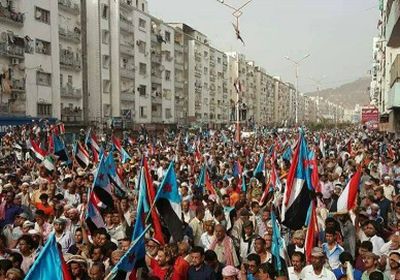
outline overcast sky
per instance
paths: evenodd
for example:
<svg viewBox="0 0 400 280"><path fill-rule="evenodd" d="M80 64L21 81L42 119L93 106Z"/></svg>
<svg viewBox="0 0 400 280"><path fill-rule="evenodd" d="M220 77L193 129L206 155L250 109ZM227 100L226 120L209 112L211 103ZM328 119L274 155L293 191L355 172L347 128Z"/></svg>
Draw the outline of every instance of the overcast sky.
<svg viewBox="0 0 400 280"><path fill-rule="evenodd" d="M367 75L372 63L372 37L377 35L376 27L379 14L377 0L255 0L246 7L240 21L240 29L246 44L245 48L236 40L231 22L235 21L230 10L215 0L148 0L150 13L168 22L183 22L207 35L212 45L221 50L232 51L238 51L245 54L249 60L254 60L259 65L263 67L271 74L294 83L295 79L294 68L283 56L289 56L296 59L310 53L311 57L303 63L300 70L300 91L314 91L316 87L314 82L310 78L318 80L326 76L322 82L322 88L335 87ZM236 7L247 0L224 0Z"/></svg>

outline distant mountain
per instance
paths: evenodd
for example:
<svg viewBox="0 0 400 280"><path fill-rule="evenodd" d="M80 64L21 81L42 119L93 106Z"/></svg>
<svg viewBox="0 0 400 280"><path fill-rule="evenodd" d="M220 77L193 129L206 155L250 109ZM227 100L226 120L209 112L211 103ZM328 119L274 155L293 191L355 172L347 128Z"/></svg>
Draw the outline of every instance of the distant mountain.
<svg viewBox="0 0 400 280"><path fill-rule="evenodd" d="M320 96L336 104L341 104L346 109L354 109L355 105L358 104L362 105L369 104L369 93L368 89L370 85L371 80L368 76L357 80L353 82L347 83L335 88L326 89L314 92L306 93L304 95L311 96Z"/></svg>

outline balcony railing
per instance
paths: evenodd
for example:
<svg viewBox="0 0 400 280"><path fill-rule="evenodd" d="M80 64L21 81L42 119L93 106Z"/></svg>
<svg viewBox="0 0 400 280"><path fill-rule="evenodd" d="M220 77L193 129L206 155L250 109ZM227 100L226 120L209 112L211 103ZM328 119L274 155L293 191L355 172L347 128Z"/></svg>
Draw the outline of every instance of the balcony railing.
<svg viewBox="0 0 400 280"><path fill-rule="evenodd" d="M61 120L64 122L80 122L83 120L82 115L82 109L78 108L63 108L61 111Z"/></svg>
<svg viewBox="0 0 400 280"><path fill-rule="evenodd" d="M25 79L13 79L11 80L12 84L12 91L15 92L25 92L25 87L26 83Z"/></svg>
<svg viewBox="0 0 400 280"><path fill-rule="evenodd" d="M134 27L133 22L125 18L121 17L120 18L120 28L121 30L129 33L133 33L134 31Z"/></svg>
<svg viewBox="0 0 400 280"><path fill-rule="evenodd" d="M13 25L18 27L22 27L24 24L24 14L22 13L10 11L9 9L5 8L0 6L0 21L4 23L9 23L7 24Z"/></svg>
<svg viewBox="0 0 400 280"><path fill-rule="evenodd" d="M77 3L73 3L73 1L69 0L58 0L58 4L60 9L73 14L77 15L80 13L80 9L78 4Z"/></svg>
<svg viewBox="0 0 400 280"><path fill-rule="evenodd" d="M175 45L175 51L183 53L182 52L184 51L184 47L182 45L176 44Z"/></svg>
<svg viewBox="0 0 400 280"><path fill-rule="evenodd" d="M162 98L161 94L153 93L151 96L152 103L159 104L163 103L162 102Z"/></svg>
<svg viewBox="0 0 400 280"><path fill-rule="evenodd" d="M161 55L152 55L151 58L151 62L154 63L161 64Z"/></svg>
<svg viewBox="0 0 400 280"><path fill-rule="evenodd" d="M61 96L61 97L73 99L78 99L82 98L82 96L81 89L77 89L72 86L68 85L66 86L62 86L60 90Z"/></svg>
<svg viewBox="0 0 400 280"><path fill-rule="evenodd" d="M135 101L135 95L132 93L121 93L120 97L122 101L126 101L133 102Z"/></svg>
<svg viewBox="0 0 400 280"><path fill-rule="evenodd" d="M184 87L184 83L180 81L175 81L175 87L179 88L183 88Z"/></svg>
<svg viewBox="0 0 400 280"><path fill-rule="evenodd" d="M175 69L178 70L183 71L184 69L184 68L183 64L181 64L175 63Z"/></svg>
<svg viewBox="0 0 400 280"><path fill-rule="evenodd" d="M1 42L0 45L0 55L15 58L19 58L23 59L24 57L25 47L13 44L9 44L5 42Z"/></svg>
<svg viewBox="0 0 400 280"><path fill-rule="evenodd" d="M120 47L120 52L127 55L134 56L134 47L127 45L121 44Z"/></svg>
<svg viewBox="0 0 400 280"><path fill-rule="evenodd" d="M71 31L66 29L65 28L60 26L59 29L59 33L60 39L63 39L67 41L78 43L80 43L81 39L81 35L80 32L75 31Z"/></svg>
<svg viewBox="0 0 400 280"><path fill-rule="evenodd" d="M120 75L121 77L134 80L134 70L129 69L125 68L122 68L121 66L120 71Z"/></svg>
<svg viewBox="0 0 400 280"><path fill-rule="evenodd" d="M129 10L132 10L133 8L133 0L120 0L120 6Z"/></svg>
<svg viewBox="0 0 400 280"><path fill-rule="evenodd" d="M60 49L60 66L67 69L71 69L76 71L80 71L81 69L81 59L74 53L67 50Z"/></svg>
<svg viewBox="0 0 400 280"><path fill-rule="evenodd" d="M155 74L151 76L151 82L157 84L161 84L162 82L161 76L155 75Z"/></svg>

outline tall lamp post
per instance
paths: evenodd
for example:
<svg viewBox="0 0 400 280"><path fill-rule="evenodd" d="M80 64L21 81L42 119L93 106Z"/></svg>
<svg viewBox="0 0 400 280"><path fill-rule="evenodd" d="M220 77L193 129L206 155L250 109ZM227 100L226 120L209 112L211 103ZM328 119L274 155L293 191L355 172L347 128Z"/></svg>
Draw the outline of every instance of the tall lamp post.
<svg viewBox="0 0 400 280"><path fill-rule="evenodd" d="M309 57L310 57L310 54L307 54L302 58L298 60L295 60L287 56L283 57L287 60L294 64L295 68L296 76L296 94L295 113L295 120L296 126L298 123L298 104L299 88L298 90L299 82L299 67L301 62L302 62Z"/></svg>

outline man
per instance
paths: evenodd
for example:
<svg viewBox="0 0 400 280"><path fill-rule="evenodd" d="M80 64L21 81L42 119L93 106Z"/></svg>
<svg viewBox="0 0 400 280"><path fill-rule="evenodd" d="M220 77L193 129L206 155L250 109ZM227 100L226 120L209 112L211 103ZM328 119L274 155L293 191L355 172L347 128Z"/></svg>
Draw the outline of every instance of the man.
<svg viewBox="0 0 400 280"><path fill-rule="evenodd" d="M61 246L63 254L64 253L66 253L71 245L73 245L74 241L74 240L70 232L66 230L66 220L59 218L54 221L54 227L56 240Z"/></svg>
<svg viewBox="0 0 400 280"><path fill-rule="evenodd" d="M301 272L304 267L305 263L305 256L303 253L296 251L292 253L291 260L292 266L288 268L289 280L300 280Z"/></svg>
<svg viewBox="0 0 400 280"><path fill-rule="evenodd" d="M235 267L239 265L239 262L232 239L228 236L227 237L225 229L224 227L220 225L216 225L215 228L215 238L210 246L210 250L214 250L217 255L218 259L218 261L225 265L230 265L235 266Z"/></svg>
<svg viewBox="0 0 400 280"><path fill-rule="evenodd" d="M105 277L105 267L103 263L99 262L100 263L94 263L91 267L89 271L89 275L91 280L103 280Z"/></svg>
<svg viewBox="0 0 400 280"><path fill-rule="evenodd" d="M160 243L155 239L151 239L147 241L145 246L146 252L146 263L148 267L150 267L150 263L155 260L156 257L159 249L160 247Z"/></svg>
<svg viewBox="0 0 400 280"><path fill-rule="evenodd" d="M231 235L235 243L236 247L239 247L240 243L240 237L242 234L243 228L243 224L248 221L250 220L250 213L246 208L242 208L240 212L240 218L236 220L233 226L231 233Z"/></svg>
<svg viewBox="0 0 400 280"><path fill-rule="evenodd" d="M384 244L384 240L380 237L376 235L377 231L377 224L373 221L367 221L364 225L363 229L365 236L361 238L361 242L365 241L369 241L372 243L373 247L373 253L379 256L380 254L380 250Z"/></svg>
<svg viewBox="0 0 400 280"><path fill-rule="evenodd" d="M294 232L292 239L292 243L287 246L287 251L290 259L294 252L300 252L304 254L305 254L304 243L305 239L305 235L303 230L298 230Z"/></svg>
<svg viewBox="0 0 400 280"><path fill-rule="evenodd" d="M254 279L255 277L258 273L259 268L261 264L261 260L259 256L258 255L253 253L253 254L248 255L247 259L247 263L245 264L247 276L247 279Z"/></svg>
<svg viewBox="0 0 400 280"><path fill-rule="evenodd" d="M325 255L322 249L318 247L314 247L312 250L311 255L311 265L308 265L302 270L300 279L305 280L313 280L317 279L324 280L336 280L336 279L335 275L331 271L324 267L325 261Z"/></svg>
<svg viewBox="0 0 400 280"><path fill-rule="evenodd" d="M347 274L347 268L348 264L351 264L351 266L354 266L353 261L353 259L350 253L346 252L342 252L339 257L340 265L339 267L333 270L333 272L335 275L337 279L341 279L342 276ZM357 269L353 269L353 276L354 280L361 280L362 272Z"/></svg>
<svg viewBox="0 0 400 280"><path fill-rule="evenodd" d="M266 240L260 237L259 237L255 240L254 245L254 247L255 253L259 255L261 260L261 264L268 263L272 260L272 254L269 252L268 252L266 244Z"/></svg>
<svg viewBox="0 0 400 280"><path fill-rule="evenodd" d="M390 176L386 175L383 178L383 183L380 187L384 188L383 189L384 195L388 200L392 201L395 196L396 195L394 186L390 184Z"/></svg>
<svg viewBox="0 0 400 280"><path fill-rule="evenodd" d="M189 224L194 217L194 213L193 212L190 208L190 201L187 200L183 200L182 203L182 217L184 222L188 224Z"/></svg>
<svg viewBox="0 0 400 280"><path fill-rule="evenodd" d="M396 277L396 273L400 271L400 253L398 252L391 252L389 256L389 265L390 269L389 274L390 279L398 279L394 277Z"/></svg>
<svg viewBox="0 0 400 280"><path fill-rule="evenodd" d="M13 224L16 217L18 215L23 212L22 208L16 205L14 202L15 193L11 190L10 190L6 192L6 197L4 201L0 207L5 210L0 212L0 228L2 228L6 225L11 224Z"/></svg>
<svg viewBox="0 0 400 280"><path fill-rule="evenodd" d="M361 271L362 273L365 269L364 260L364 257L365 253L370 252L372 252L373 248L373 246L371 242L369 241L363 241L360 245L358 249L358 255L356 258L355 264L355 268Z"/></svg>
<svg viewBox="0 0 400 280"><path fill-rule="evenodd" d="M68 258L67 264L69 267L71 272L71 276L76 280L88 280L89 276L87 272L87 262L85 258L79 255L73 255L69 260Z"/></svg>
<svg viewBox="0 0 400 280"><path fill-rule="evenodd" d="M39 197L40 202L37 202L35 205L36 209L41 210L45 213L45 215L49 216L53 216L54 214L54 210L52 206L48 203L48 199L49 197L47 193L42 193Z"/></svg>
<svg viewBox="0 0 400 280"><path fill-rule="evenodd" d="M378 264L379 256L377 255L372 252L368 252L364 254L364 258L365 270L362 275L362 280L368 280L371 273L375 272L376 271L380 272L378 269Z"/></svg>
<svg viewBox="0 0 400 280"><path fill-rule="evenodd" d="M207 250L206 252L205 250L205 256L204 260L206 265L210 266L213 270L215 272L216 280L222 280L222 272L223 264L219 262L217 256L215 252L211 250Z"/></svg>
<svg viewBox="0 0 400 280"><path fill-rule="evenodd" d="M189 225L192 229L193 233L194 243L195 246L201 246L201 237L204 231L203 226L203 221L205 214L205 209L200 207L196 209L196 217L192 219L192 220Z"/></svg>
<svg viewBox="0 0 400 280"><path fill-rule="evenodd" d="M391 208L391 200L384 196L384 189L381 187L380 187L376 189L375 190L376 203L379 207L380 212L379 213L382 218L383 218L385 226L386 224L387 226L388 219L388 215L389 211Z"/></svg>
<svg viewBox="0 0 400 280"><path fill-rule="evenodd" d="M340 264L339 259L339 255L345 250L337 243L336 238L336 233L335 229L331 228L326 228L325 233L325 237L326 241L327 242L322 244L322 248L328 260L331 269L335 269L339 267Z"/></svg>
<svg viewBox="0 0 400 280"><path fill-rule="evenodd" d="M264 236L266 234L267 230L267 224L270 219L270 210L266 208L263 211L262 209L261 220L260 224L258 224L258 235L260 236Z"/></svg>
<svg viewBox="0 0 400 280"><path fill-rule="evenodd" d="M216 278L215 273L212 268L205 264L204 261L204 250L202 247L196 246L191 250L190 257L191 255L192 264L190 267L188 271L187 278L190 279L194 279L215 280Z"/></svg>

